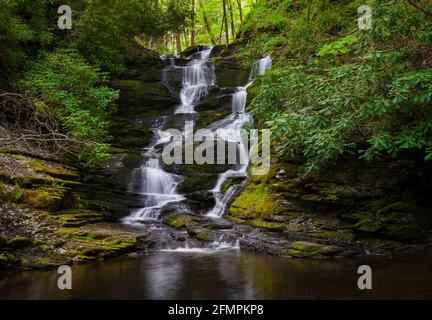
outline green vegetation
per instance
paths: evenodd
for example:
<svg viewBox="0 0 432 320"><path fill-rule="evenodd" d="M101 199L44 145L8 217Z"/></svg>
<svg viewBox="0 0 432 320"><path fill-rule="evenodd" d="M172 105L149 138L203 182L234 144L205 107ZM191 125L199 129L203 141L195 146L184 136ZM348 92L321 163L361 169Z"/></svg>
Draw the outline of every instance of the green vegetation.
<svg viewBox="0 0 432 320"><path fill-rule="evenodd" d="M337 4L331 1L313 1L309 11L308 1L268 1L260 2L250 15L242 28L243 35L254 39L241 54L249 62L264 54L270 54L278 60L273 69L259 80L259 90L250 108L262 126L271 127L276 140L275 147L281 157L301 155L307 160L306 170L318 169L343 154L354 154L363 159L368 160L399 156L402 152L419 150L424 153L424 160L432 160L432 113L430 108L432 97L432 71L430 64L432 25L430 18L431 6L425 3L419 4L424 12L404 1L368 1L373 10L372 30L359 30L354 22L357 17L357 8L364 2L354 1L343 1Z"/></svg>
<svg viewBox="0 0 432 320"><path fill-rule="evenodd" d="M270 192L267 186L262 183L257 185L248 185L244 191L240 196L235 199L231 206L229 214L234 217L242 219L252 219L256 217L264 219L271 217L275 212L277 208L277 203L273 200Z"/></svg>
<svg viewBox="0 0 432 320"><path fill-rule="evenodd" d="M79 152L72 152L83 166L91 167L106 159L109 155L108 117L114 109L119 93L107 87L109 76L125 72L127 62L134 62L149 54L140 44L159 42L163 44L163 37L169 32L187 23L187 15L190 15L190 5L187 1L168 0L155 2L151 0L141 1L135 0L119 1L115 0L77 1L67 2L72 9L72 30L58 30L57 20L60 16L56 11L63 2L55 0L0 0L0 67L2 71L0 78L0 92L21 92L27 94L35 108L35 113L51 114L51 122L59 122L57 130L59 134L66 134L69 140L79 144Z"/></svg>

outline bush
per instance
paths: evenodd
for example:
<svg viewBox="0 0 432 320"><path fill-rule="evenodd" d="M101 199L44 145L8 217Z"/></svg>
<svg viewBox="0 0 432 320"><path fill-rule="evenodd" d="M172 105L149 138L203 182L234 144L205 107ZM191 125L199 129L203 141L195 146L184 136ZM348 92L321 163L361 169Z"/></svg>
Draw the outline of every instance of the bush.
<svg viewBox="0 0 432 320"><path fill-rule="evenodd" d="M337 35L322 37L306 50L293 49L292 43L301 43L294 28L285 40L288 44L283 53L290 60L278 62L273 70L259 80L259 91L251 106L252 113L264 124L273 128L278 153L283 156L302 155L307 159L307 170L317 169L344 153L353 153L366 160L371 160L387 155L395 157L405 150L421 150L425 152L425 160L432 160L432 70L430 66L432 24L422 12L400 1L395 3L381 2L374 7L373 30L366 32L346 27L351 17L337 18L339 22L331 27L340 26ZM329 28L329 24L320 25L320 21L333 21L334 13L323 11L314 21L314 28L322 29L313 35L317 37ZM333 11L343 11L348 7L352 7L352 2Z"/></svg>
<svg viewBox="0 0 432 320"><path fill-rule="evenodd" d="M82 160L92 163L105 157L107 148L104 143L109 141L110 137L107 133L108 122L107 117L114 108L119 93L109 88L105 84L107 80L107 74L101 72L96 68L86 63L82 57L74 51L68 50L58 50L52 53L43 53L37 61L33 63L20 84L21 88L29 93L33 98L36 105L40 108L52 108L57 115L61 118L64 129L75 138L95 142L92 148L83 150L80 156Z"/></svg>

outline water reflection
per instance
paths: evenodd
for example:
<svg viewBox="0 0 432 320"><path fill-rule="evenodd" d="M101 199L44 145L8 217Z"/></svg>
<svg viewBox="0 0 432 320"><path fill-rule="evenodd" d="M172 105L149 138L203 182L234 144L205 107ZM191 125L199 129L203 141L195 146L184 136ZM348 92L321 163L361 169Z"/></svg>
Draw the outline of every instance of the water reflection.
<svg viewBox="0 0 432 320"><path fill-rule="evenodd" d="M120 259L73 267L73 291L59 291L56 285L58 276L55 271L38 271L4 274L0 278L0 299L188 299L351 299L355 298L366 299L381 298L390 299L409 298L432 298L432 278L428 275L432 270L432 259L416 259L395 260L380 258L370 258L366 260L347 260L325 261L294 260L265 256L244 254L239 252L224 252L209 254L170 252L159 252L133 259ZM365 292L357 289L357 267L362 264L370 264L373 270L373 290Z"/></svg>

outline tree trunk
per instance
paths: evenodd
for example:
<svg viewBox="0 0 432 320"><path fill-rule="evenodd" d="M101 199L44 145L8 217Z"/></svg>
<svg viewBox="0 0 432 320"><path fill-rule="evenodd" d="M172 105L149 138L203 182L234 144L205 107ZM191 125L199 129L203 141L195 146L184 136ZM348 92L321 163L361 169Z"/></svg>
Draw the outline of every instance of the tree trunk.
<svg viewBox="0 0 432 320"><path fill-rule="evenodd" d="M222 41L222 36L224 24L224 19L225 17L224 14L221 20L221 24L219 36L218 40L218 44L220 45Z"/></svg>
<svg viewBox="0 0 432 320"><path fill-rule="evenodd" d="M175 34L175 38L176 46L177 54L180 54L181 52L181 44L180 31L179 31Z"/></svg>
<svg viewBox="0 0 432 320"><path fill-rule="evenodd" d="M232 0L227 0L228 2L228 8L230 13L231 25L231 30L232 38L234 41L235 37L235 24L233 11L233 7L231 1Z"/></svg>
<svg viewBox="0 0 432 320"><path fill-rule="evenodd" d="M184 31L184 37L186 48L190 47L189 46L189 43L188 32L186 28Z"/></svg>
<svg viewBox="0 0 432 320"><path fill-rule="evenodd" d="M199 1L199 5L201 10L203 14L204 24L206 29L208 33L212 44L215 45L216 45L216 41L213 34L206 12L205 12L202 0L197 0Z"/></svg>
<svg viewBox="0 0 432 320"><path fill-rule="evenodd" d="M227 8L227 0L223 0L223 4L224 20L225 33L226 47L228 47L229 41L229 32L228 25Z"/></svg>
<svg viewBox="0 0 432 320"><path fill-rule="evenodd" d="M243 22L243 15L242 4L241 0L237 0L238 10L239 8L240 21Z"/></svg>
<svg viewBox="0 0 432 320"><path fill-rule="evenodd" d="M195 14L196 16L195 7L195 0L192 0L192 22L191 39L191 46L195 46Z"/></svg>

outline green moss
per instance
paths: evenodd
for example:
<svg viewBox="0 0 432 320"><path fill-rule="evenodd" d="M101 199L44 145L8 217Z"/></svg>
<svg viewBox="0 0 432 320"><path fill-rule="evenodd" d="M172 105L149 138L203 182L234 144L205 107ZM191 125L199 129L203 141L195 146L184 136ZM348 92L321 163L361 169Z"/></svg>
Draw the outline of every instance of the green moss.
<svg viewBox="0 0 432 320"><path fill-rule="evenodd" d="M242 219L251 219L260 218L264 219L269 218L274 214L278 207L277 202L273 198L267 186L261 183L257 185L250 183L240 195L241 196L237 197L231 205L229 211L229 215Z"/></svg>
<svg viewBox="0 0 432 320"><path fill-rule="evenodd" d="M84 255L77 255L72 259L75 261L80 262L84 262L91 261L95 259L95 257L91 257Z"/></svg>
<svg viewBox="0 0 432 320"><path fill-rule="evenodd" d="M71 170L60 166L56 168L52 167L49 166L40 161L34 160L29 160L25 162L29 167L33 169L37 172L45 173L54 177L67 177L72 178L79 177L77 173Z"/></svg>
<svg viewBox="0 0 432 320"><path fill-rule="evenodd" d="M99 258L112 257L135 250L138 244L138 239L136 236L127 234L108 234L101 237L93 231L79 228L61 228L56 232L64 239L66 239L69 245L69 249L67 253L67 256L75 260L82 261L99 257Z"/></svg>
<svg viewBox="0 0 432 320"><path fill-rule="evenodd" d="M39 258L35 260L34 265L34 267L39 268L45 268L53 266L58 264L58 261L54 260L49 259L51 258L42 257L44 258Z"/></svg>
<svg viewBox="0 0 432 320"><path fill-rule="evenodd" d="M388 234L394 236L414 236L421 227L422 222L422 211L418 206L409 199L405 199L389 204L389 199L379 199L368 202L366 206L362 210L344 214L344 217L355 221L354 228L363 232L375 233L379 232Z"/></svg>
<svg viewBox="0 0 432 320"><path fill-rule="evenodd" d="M183 229L188 227L193 224L193 222L198 220L197 218L189 215L172 215L168 217L163 221L163 222L171 227L175 229Z"/></svg>
<svg viewBox="0 0 432 320"><path fill-rule="evenodd" d="M238 224L245 224L249 221L241 219L235 217L228 214L227 213L224 217L224 219L225 219L231 222Z"/></svg>
<svg viewBox="0 0 432 320"><path fill-rule="evenodd" d="M320 257L331 256L336 254L342 250L337 247L318 244L316 243L305 242L299 241L301 242L294 242L287 248L286 253L288 256L305 257L311 257L309 256Z"/></svg>
<svg viewBox="0 0 432 320"><path fill-rule="evenodd" d="M67 210L56 213L53 216L56 221L63 227L68 228L74 228L82 226L87 224L101 222L105 220L104 212L94 211L81 209L75 210Z"/></svg>
<svg viewBox="0 0 432 320"><path fill-rule="evenodd" d="M18 184L16 184L14 193L15 193L14 197L14 201L17 203L21 202L22 196L23 196L23 192L21 186Z"/></svg>
<svg viewBox="0 0 432 320"><path fill-rule="evenodd" d="M267 230L277 232L282 232L285 230L285 226L282 224L281 223L267 222L260 220L253 220L247 223L249 224L249 225L256 228L266 229Z"/></svg>
<svg viewBox="0 0 432 320"><path fill-rule="evenodd" d="M63 197L65 189L61 187L42 187L30 190L27 189L22 192L21 202L26 204L34 208L43 209L52 209L58 206Z"/></svg>

